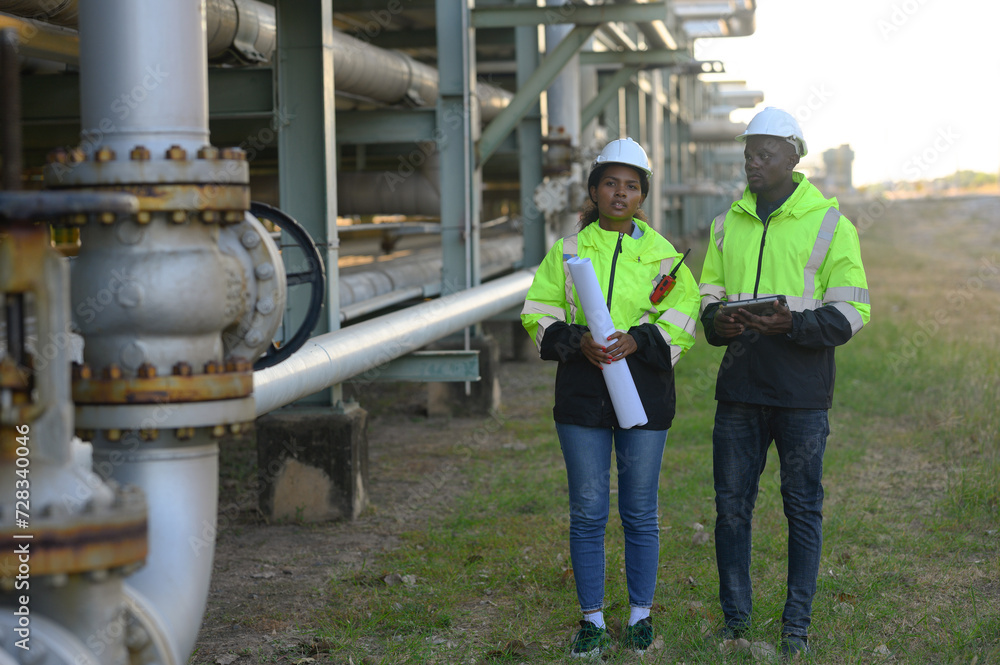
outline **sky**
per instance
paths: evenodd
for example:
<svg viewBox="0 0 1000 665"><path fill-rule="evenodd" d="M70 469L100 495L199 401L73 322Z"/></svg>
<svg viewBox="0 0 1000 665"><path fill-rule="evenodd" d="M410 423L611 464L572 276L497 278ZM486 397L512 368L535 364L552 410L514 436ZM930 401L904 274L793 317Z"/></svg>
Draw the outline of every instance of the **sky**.
<svg viewBox="0 0 1000 665"><path fill-rule="evenodd" d="M725 79L746 81L747 88L764 92L764 102L754 110L737 110L731 119L746 122L764 106L777 106L790 112L800 121L809 151L802 165L820 164L822 151L848 143L854 152L853 184L857 186L893 180L920 180L950 175L958 169L1000 173L1000 2L985 0L757 0L756 33L748 37L696 40L695 57L701 60L722 60L726 68Z"/></svg>

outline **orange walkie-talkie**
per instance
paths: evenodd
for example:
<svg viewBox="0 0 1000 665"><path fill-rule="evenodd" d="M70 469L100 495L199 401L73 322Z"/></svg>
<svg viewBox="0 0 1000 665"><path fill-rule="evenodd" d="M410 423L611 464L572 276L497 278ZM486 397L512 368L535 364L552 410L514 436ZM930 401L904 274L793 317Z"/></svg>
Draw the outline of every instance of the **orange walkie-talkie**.
<svg viewBox="0 0 1000 665"><path fill-rule="evenodd" d="M675 274L691 250L689 248L668 275L663 275L654 288L650 296L650 302L654 304L659 304L662 300L672 289L676 282Z"/></svg>

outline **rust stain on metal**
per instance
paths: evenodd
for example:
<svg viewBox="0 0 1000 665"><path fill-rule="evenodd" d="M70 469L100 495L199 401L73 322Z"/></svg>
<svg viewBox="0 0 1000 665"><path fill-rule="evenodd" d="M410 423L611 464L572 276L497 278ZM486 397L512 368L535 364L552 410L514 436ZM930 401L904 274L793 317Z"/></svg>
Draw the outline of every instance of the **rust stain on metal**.
<svg viewBox="0 0 1000 665"><path fill-rule="evenodd" d="M48 528L44 526L33 528L31 540L13 540L13 532L7 532L1 536L6 542L27 543L30 559L30 571L32 575L70 574L114 568L143 561L148 553L147 518L130 515L125 519L119 519L108 524L106 515L102 523L84 523L62 528L56 527ZM0 578L12 578L19 569L20 562L15 548L4 548L8 551L0 552Z"/></svg>
<svg viewBox="0 0 1000 665"><path fill-rule="evenodd" d="M251 372L235 372L197 375L170 375L113 379L76 379L73 383L73 401L79 404L128 404L194 402L242 398L252 394L253 378Z"/></svg>

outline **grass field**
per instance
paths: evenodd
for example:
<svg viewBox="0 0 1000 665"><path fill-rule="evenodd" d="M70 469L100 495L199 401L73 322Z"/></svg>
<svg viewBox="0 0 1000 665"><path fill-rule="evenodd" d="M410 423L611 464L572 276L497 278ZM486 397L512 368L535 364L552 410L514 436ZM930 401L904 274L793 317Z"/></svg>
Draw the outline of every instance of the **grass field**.
<svg viewBox="0 0 1000 665"><path fill-rule="evenodd" d="M866 203L844 209L860 229L873 306L872 323L838 353L837 389L825 462L825 541L811 639L817 663L1000 663L1000 446L998 442L1000 283L1000 198L976 198ZM551 382L530 394L539 401L538 417L505 422L504 429L527 446L474 450L461 472L468 491L424 529L403 534L404 544L364 570L346 573L328 583L328 602L308 628L326 645L325 663L541 663L563 661L578 618L568 549L565 475L550 416ZM661 555L654 620L659 639L642 663L767 663L777 640L784 594L786 535L773 450L762 479L754 526L754 650L725 654L703 634L721 625L712 533L715 517L711 473L711 437L714 377L722 352L700 341L678 366L678 416L669 435L660 479ZM613 502L608 537L607 616L613 635L628 615L621 531ZM635 655L618 651L605 662L638 662Z"/></svg>

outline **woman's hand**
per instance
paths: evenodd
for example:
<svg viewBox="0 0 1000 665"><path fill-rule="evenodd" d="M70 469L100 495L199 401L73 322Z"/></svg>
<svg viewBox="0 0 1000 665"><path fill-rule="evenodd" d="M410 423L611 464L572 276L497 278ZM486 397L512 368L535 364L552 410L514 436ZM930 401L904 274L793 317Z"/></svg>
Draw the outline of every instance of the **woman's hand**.
<svg viewBox="0 0 1000 665"><path fill-rule="evenodd" d="M637 351L637 345L633 337L627 332L617 331L611 334L605 343L601 344L594 340L590 332L585 333L581 340L581 350L590 363L600 368L602 364L606 364L621 360Z"/></svg>

